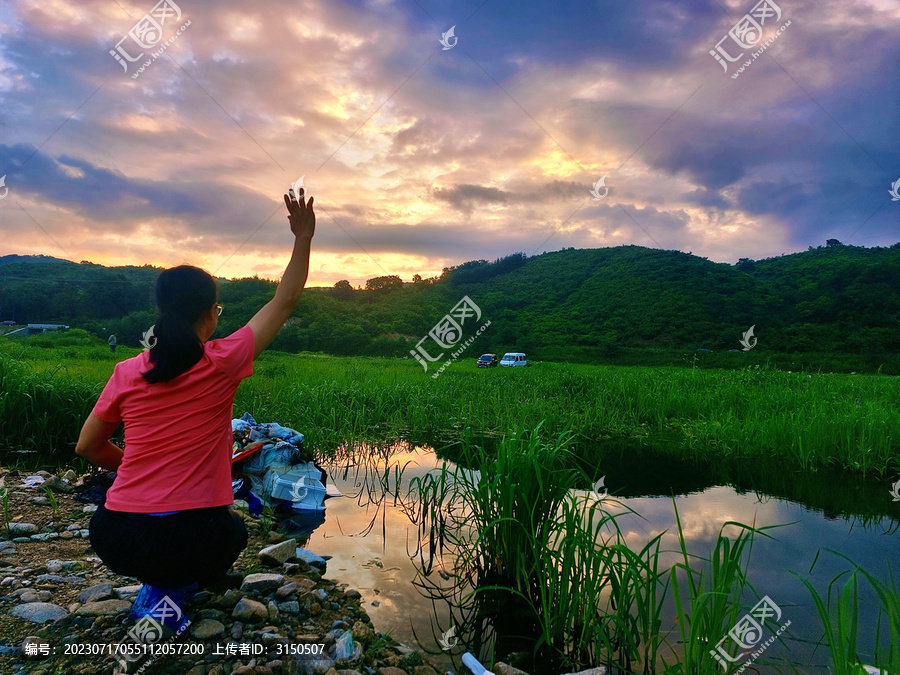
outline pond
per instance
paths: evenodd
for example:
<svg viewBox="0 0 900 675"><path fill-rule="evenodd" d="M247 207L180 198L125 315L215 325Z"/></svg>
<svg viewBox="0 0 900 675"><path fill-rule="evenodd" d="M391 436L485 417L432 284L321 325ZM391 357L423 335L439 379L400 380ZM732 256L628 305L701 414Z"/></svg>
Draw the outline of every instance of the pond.
<svg viewBox="0 0 900 675"><path fill-rule="evenodd" d="M690 552L706 556L712 550L721 527L730 520L760 526L781 525L766 537L756 536L747 574L757 595L744 598L747 608L766 595L781 613L780 624L791 621L781 640L773 643L753 666L761 673L790 672L793 663L801 673L828 673L828 647L814 648L823 630L810 595L796 574L809 580L824 598L830 580L852 566L849 562L823 550L829 548L856 561L882 581L888 581L900 558L900 502L892 502L889 484L879 483L849 486L828 475L810 477L778 476L762 481L769 492L748 490L741 480L732 481L739 488L713 483L701 468L647 456L604 461L606 487L621 507L610 500L610 508L622 511L617 523L634 549L665 530L661 548L672 553L661 561L667 566L674 561L678 543L673 494ZM408 645L420 645L444 669L466 672L460 665L461 645L445 652L438 641L449 625L450 610L445 603L426 598L413 583L417 576L416 553L418 532L414 507L406 497L409 481L439 467L443 461L429 448L400 444L387 449L358 448L327 466L331 480L345 496L327 500L325 516L298 523L312 532L308 546L317 553L330 555L328 577L358 589L377 629ZM861 586L860 644L868 651L876 618L874 596ZM664 626L673 624L672 607L663 611ZM673 633L668 641L675 646L678 637ZM435 573L429 580L441 584ZM790 492L803 495L803 502Z"/></svg>

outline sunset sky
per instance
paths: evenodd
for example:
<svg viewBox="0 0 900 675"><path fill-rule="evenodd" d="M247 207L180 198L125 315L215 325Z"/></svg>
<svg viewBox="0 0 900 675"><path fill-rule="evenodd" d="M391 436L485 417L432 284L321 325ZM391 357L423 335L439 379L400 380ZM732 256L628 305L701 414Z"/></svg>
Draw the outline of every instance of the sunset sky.
<svg viewBox="0 0 900 675"><path fill-rule="evenodd" d="M436 276L444 266L524 252L629 244L685 251L724 263L803 250L831 238L861 246L889 245L900 240L900 205L888 192L900 176L900 3L895 0L775 0L782 16L766 15L763 41L791 22L736 80L731 77L759 46L752 34L742 34L753 46L725 72L710 52L755 5L754 0L541 2L404 0L255 2L178 0L176 7L126 0L14 0L0 4L0 175L6 175L0 203L0 254L41 254L113 265L192 263L222 277L281 276L291 243L282 194L300 176L318 206L310 285L330 285L343 278L356 285L381 274ZM141 50L128 34L156 6L163 39L138 31L152 47ZM138 59L125 70L109 52L118 46ZM172 43L135 79L139 67L169 39ZM736 57L741 51L729 37L721 46ZM589 190L605 175L598 201ZM450 49L439 41L455 25Z"/></svg>

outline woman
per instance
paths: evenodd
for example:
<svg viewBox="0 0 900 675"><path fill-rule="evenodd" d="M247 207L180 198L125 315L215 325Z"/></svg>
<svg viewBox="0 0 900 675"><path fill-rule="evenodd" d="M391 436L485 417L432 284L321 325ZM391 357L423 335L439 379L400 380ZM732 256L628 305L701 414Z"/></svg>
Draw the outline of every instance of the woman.
<svg viewBox="0 0 900 675"><path fill-rule="evenodd" d="M230 468L232 441L231 423L234 394L241 380L252 375L252 361L265 349L295 309L307 279L311 241L316 226L312 197L306 204L302 187L296 196L293 190L284 196L294 243L292 257L272 299L246 325L226 338L207 341L216 328L222 308L217 303L216 284L210 275L196 267L182 266L161 272L156 284L156 301L160 315L154 327L155 342L150 350L116 365L115 370L83 427L74 452L101 468L117 471L117 478L90 522L90 541L97 554L114 573L137 578L144 583L131 609L136 622L167 597L179 607L178 619L187 593L222 578L248 542L244 522L229 508L233 502ZM125 428L125 451L108 440L123 421ZM175 631L181 624L168 625Z"/></svg>

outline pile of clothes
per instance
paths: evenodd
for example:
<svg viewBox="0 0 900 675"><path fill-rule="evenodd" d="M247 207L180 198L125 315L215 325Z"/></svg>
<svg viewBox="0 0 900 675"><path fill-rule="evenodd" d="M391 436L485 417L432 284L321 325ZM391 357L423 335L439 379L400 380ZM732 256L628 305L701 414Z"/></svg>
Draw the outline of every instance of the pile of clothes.
<svg viewBox="0 0 900 675"><path fill-rule="evenodd" d="M232 468L234 498L247 501L251 513L258 514L266 504L277 512L312 511L325 511L324 500L326 496L326 472L314 463L312 452L304 447L302 433L275 423L259 424L248 412L240 418L232 420L233 443Z"/></svg>

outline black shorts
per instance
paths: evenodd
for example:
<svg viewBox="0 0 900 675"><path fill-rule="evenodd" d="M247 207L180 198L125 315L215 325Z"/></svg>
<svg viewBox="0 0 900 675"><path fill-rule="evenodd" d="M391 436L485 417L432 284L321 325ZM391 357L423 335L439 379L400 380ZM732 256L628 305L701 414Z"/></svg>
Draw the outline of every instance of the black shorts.
<svg viewBox="0 0 900 675"><path fill-rule="evenodd" d="M159 516L110 510L101 504L90 521L90 541L93 549L110 570L119 575L135 577L142 582L165 589L175 589L195 583L201 588L222 578L247 544L247 531L242 518L228 506L186 510L171 515Z"/></svg>

